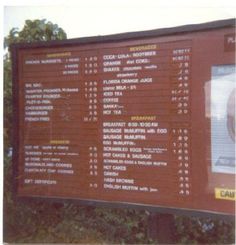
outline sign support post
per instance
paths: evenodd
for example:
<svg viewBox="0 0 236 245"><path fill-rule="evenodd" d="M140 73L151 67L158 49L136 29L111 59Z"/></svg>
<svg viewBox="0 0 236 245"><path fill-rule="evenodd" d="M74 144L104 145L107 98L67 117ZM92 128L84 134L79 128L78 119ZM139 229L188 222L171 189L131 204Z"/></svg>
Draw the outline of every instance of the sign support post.
<svg viewBox="0 0 236 245"><path fill-rule="evenodd" d="M175 227L174 216L173 214L169 214L159 213L152 212L149 217L148 224L148 235L152 240L156 241L156 240L161 243L173 243L174 239Z"/></svg>

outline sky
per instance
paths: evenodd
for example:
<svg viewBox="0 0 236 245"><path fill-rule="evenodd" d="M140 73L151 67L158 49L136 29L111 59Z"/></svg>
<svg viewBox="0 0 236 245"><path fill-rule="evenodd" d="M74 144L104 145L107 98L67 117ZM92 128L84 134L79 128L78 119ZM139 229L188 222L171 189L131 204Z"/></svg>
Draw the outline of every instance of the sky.
<svg viewBox="0 0 236 245"><path fill-rule="evenodd" d="M235 18L236 12L236 1L234 0L147 0L53 0L1 0L0 7L0 35L2 42L5 35L6 37L12 28L19 28L20 31L23 27L26 19L45 19L59 25L67 34L67 38L73 38L111 34L147 30L191 24L201 23L223 19ZM0 146L0 161L3 162L2 145L3 147L3 137L1 137ZM0 122L0 135L3 136L3 119ZM3 70L2 59L0 59L0 74L3 74ZM1 113L3 110L3 101L0 99L0 105ZM0 97L3 98L3 87L1 86L0 91ZM0 243L1 245L2 229L0 226ZM2 209L0 206L0 221L2 218ZM0 170L0 180L4 179ZM5 51L2 48L1 53L3 57ZM2 190L2 184L0 181L0 190ZM3 84L3 78L1 77L1 85Z"/></svg>
<svg viewBox="0 0 236 245"><path fill-rule="evenodd" d="M199 23L222 19L226 19L235 17L236 9L236 1L226 0L207 0L203 1L185 0L160 1L156 0L96 0L75 1L69 0L65 1L59 0L51 1L47 0L15 1L10 0L6 1L3 0L3 9L4 37L8 34L11 28L17 27L21 30L26 19L46 19L62 27L67 34L68 38L73 38L102 35L135 31L139 31L190 24Z"/></svg>

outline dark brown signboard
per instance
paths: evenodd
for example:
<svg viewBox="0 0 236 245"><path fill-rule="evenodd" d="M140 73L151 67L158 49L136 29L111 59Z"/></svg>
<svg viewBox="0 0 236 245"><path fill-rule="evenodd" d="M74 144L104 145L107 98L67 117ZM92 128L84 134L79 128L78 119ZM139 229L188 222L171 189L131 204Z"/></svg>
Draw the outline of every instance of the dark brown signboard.
<svg viewBox="0 0 236 245"><path fill-rule="evenodd" d="M206 24L151 31L37 44L18 44L13 47L14 82L15 136L14 158L17 195L21 197L38 197L106 202L112 204L118 203L226 214L234 214L235 198L235 117L234 113L235 101L235 53L232 43L235 39L234 20L226 20Z"/></svg>

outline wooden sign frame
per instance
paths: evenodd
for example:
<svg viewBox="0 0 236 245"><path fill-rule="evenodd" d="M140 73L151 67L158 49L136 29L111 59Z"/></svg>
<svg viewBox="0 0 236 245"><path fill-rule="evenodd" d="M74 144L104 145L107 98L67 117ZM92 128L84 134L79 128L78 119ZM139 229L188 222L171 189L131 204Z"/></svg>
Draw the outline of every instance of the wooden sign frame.
<svg viewBox="0 0 236 245"><path fill-rule="evenodd" d="M193 215L222 215L226 217L234 215L234 209L235 191L232 187L236 176L232 172L232 164L228 167L222 166L229 156L221 156L217 163L212 160L213 156L219 157L214 149L219 144L210 136L214 129L212 115L212 97L215 92L213 80L229 75L235 67L235 51L232 44L235 39L235 19L230 19L196 25L192 25L148 31L57 41L34 43L22 43L12 45L11 50L13 69L13 110L14 120L13 137L14 191L17 197L25 199L32 198L61 201L69 200L88 205L94 205L143 208L168 213L185 213ZM94 65L90 75L96 78L95 69L95 60L85 63L87 59L93 57L95 51L99 53L100 68L103 73L107 72L104 78L100 74L103 85L98 85L99 93L95 95L106 104L116 95L121 97L123 109L117 110L100 108L98 115L102 118L108 118L110 114L120 113L120 120L112 119L114 127L109 124L109 119L105 120L106 124L101 123L97 132L97 145L96 152L89 152L85 154L100 154L98 167L103 176L99 181L101 198L96 193L97 183L88 183L93 190L87 197L86 193L76 197L76 192L71 196L64 194L60 196L59 190L50 191L50 186L39 191L34 187L27 192L25 187L32 179L21 181L23 175L32 175L24 171L33 171L33 168L22 166L26 155L36 153L32 150L21 152L24 139L29 139L31 135L38 130L29 125L41 117L34 117L35 112L29 104L26 110L26 98L30 98L30 93L34 95L33 85L37 90L37 82L27 82L23 79L41 79L36 66L32 63L52 62L51 57L57 62L50 72L46 65L43 72L45 77L52 73L60 79L63 74L58 75L60 60L56 61L56 57L70 57L72 52L83 53L83 73L91 71L85 67ZM142 177L151 185L131 184L140 180L135 177L131 177L131 172L124 172L130 168L135 172L136 169L124 164L125 160L121 160L117 170L122 177L118 179L111 175L117 171L109 171L109 168L115 169L115 165L111 163L110 156L116 155L114 151L119 149L109 145L113 136L110 129L121 132L134 132L128 128L128 122L139 130L150 131L150 136L140 134L136 136L150 139L142 144L136 142L138 147L132 147L135 151L141 150L142 154L133 154L132 157L143 157L145 144L151 160L152 167L148 177ZM134 85L135 97L131 97L128 91L126 97L120 92L108 92L115 88L109 85L115 83L113 75L116 70L123 69L123 76L133 69L151 69L138 74L149 74L146 78L154 78L157 66L163 76L168 73L168 81L163 80L164 88L156 84L155 91L151 87L145 92L145 85L138 85L144 90L138 91ZM182 201L178 201L178 195L172 198L167 189L171 192L171 188L162 187L161 180L159 184L160 189L152 187L154 178L153 171L155 164L159 166L158 171L163 171L166 179L167 172L175 177L171 167L165 174L160 166L164 167L175 161L176 174L180 173L182 180L170 182L170 186L175 184L180 186L178 190L180 195L192 195ZM143 96L148 101L148 94L154 98L150 103L162 103L162 98L169 95L173 101L169 103L172 107L158 107L155 114L153 108L139 106L135 106ZM155 148L149 141L156 139L166 129L168 136L166 143L160 144ZM182 82L181 86L190 86L191 90L175 87L178 82L175 77L181 73L181 79L189 79L191 85ZM155 198L153 193L149 200L147 194L134 194L135 189L145 192L146 188L150 192L160 192L160 200ZM68 98L76 99L70 92L80 92L81 88L77 90L71 84L71 87L59 87L60 91L68 91ZM171 155L170 160L160 160L157 155L165 154L164 151L169 151ZM76 64L63 65L64 75L72 72L71 67ZM51 138L49 146L61 146L57 139ZM83 96L93 96L96 92L86 93L90 86L84 88ZM174 111L173 121L169 121L166 111ZM118 126L117 122L121 122L122 116L129 119L123 121L125 126ZM42 114L47 114L54 110L54 104L49 108ZM95 122L97 111L92 109L91 113ZM118 181L130 183L130 185L114 184ZM145 122L149 124L151 128L142 129ZM49 134L47 126L41 136ZM53 124L53 131L60 133L58 128ZM178 108L180 99L182 107L186 103L186 108ZM91 163L93 175L97 172ZM55 111L55 118L59 118L59 112ZM139 160L140 164L148 164L148 162ZM190 96L187 104L183 99ZM141 51L143 55L142 59L138 59ZM83 115L85 122L90 118ZM105 158L109 164L102 164ZM156 130L156 135L152 135L152 130ZM63 148L68 143L62 141ZM132 59L126 58L132 53ZM174 69L165 73L165 69L170 69ZM109 174L105 182L105 173ZM128 134L127 139L135 134ZM29 142L28 149L33 149ZM127 154L124 155L128 165ZM107 92L101 89L106 86ZM141 83L142 75L138 75ZM45 189L49 193L44 196ZM183 114L187 114L179 117L178 113ZM84 78L84 83L90 81ZM188 136L191 140L185 142ZM181 143L181 149L176 146ZM126 151L132 151L129 146ZM120 194L124 189L126 194ZM152 112L145 114L145 110ZM71 117L78 115L71 113ZM142 173L137 171L138 177ZM145 63L139 66L138 62ZM161 174L156 176L161 179ZM158 122L159 118L165 118ZM132 84L128 87L130 91Z"/></svg>

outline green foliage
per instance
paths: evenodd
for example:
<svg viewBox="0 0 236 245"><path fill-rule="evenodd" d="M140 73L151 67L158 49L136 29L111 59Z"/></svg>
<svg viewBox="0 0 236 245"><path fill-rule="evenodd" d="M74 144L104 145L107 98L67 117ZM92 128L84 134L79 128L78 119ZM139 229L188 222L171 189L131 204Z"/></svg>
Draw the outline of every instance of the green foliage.
<svg viewBox="0 0 236 245"><path fill-rule="evenodd" d="M21 42L28 42L43 41L60 40L68 38L65 32L65 31L56 24L51 23L53 22L48 21L48 23L45 18L41 20L35 19L37 20L26 20L23 29L20 31L18 31L18 28L12 28L9 33L9 34L4 40L4 46L5 48L10 47L11 44Z"/></svg>
<svg viewBox="0 0 236 245"><path fill-rule="evenodd" d="M209 218L188 217L184 217L180 216L181 217L176 217L177 239L181 244L234 244L235 240L235 230L234 232L235 225L235 221L213 220Z"/></svg>

